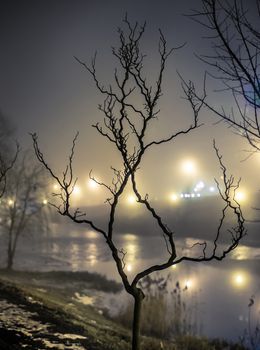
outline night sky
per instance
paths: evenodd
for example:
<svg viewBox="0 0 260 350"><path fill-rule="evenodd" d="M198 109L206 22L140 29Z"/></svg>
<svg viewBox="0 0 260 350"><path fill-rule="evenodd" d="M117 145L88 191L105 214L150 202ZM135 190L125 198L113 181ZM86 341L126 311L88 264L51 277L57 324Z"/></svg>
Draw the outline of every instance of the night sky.
<svg viewBox="0 0 260 350"><path fill-rule="evenodd" d="M122 25L122 19L126 12L130 21L147 22L147 29L143 41L143 50L147 55L145 70L149 81L154 82L159 64L158 45L158 27L162 30L170 47L187 43L184 47L173 54L168 61L163 86L163 94L160 104L161 113L158 120L153 121L151 137L159 137L189 126L192 121L192 112L187 102L181 98L183 94L177 71L187 80L192 79L201 90L205 70L209 69L194 54L210 53L210 42L201 38L207 34L206 30L183 15L191 12L191 8L200 8L200 0L188 1L113 0L109 1L68 0L6 1L0 3L0 109L16 128L16 137L24 149L33 147L29 132L38 132L40 145L51 165L58 171L62 171L75 133L80 132L76 150L75 173L79 178L78 185L84 188L91 168L99 179L111 181L110 165L118 165L118 156L113 148L90 126L104 118L96 106L103 101L103 97L98 93L91 77L72 56L76 56L83 61L90 62L93 55L97 50L97 75L104 84L111 83L116 62L111 53L111 47L118 44L117 27ZM228 170L241 180L241 189L245 194L245 199L242 205L250 220L259 214L251 210L251 206L256 203L260 183L256 174L260 167L260 155L255 155L243 163L249 149L247 142L222 123L216 124L218 119L204 108L200 116L201 127L188 135L182 136L171 143L150 151L145 157L139 176L143 193L149 193L150 197L160 205L171 221L170 209L174 204L170 200L170 194L184 192L199 181L203 181L207 188L214 186L214 178L219 179L221 173L212 145L213 138L215 138ZM179 220L176 227L181 228L181 219L188 217L196 221L197 230L201 231L203 216L208 207L208 202L202 202L198 205L199 213L194 215L196 204L183 211L179 209ZM214 80L208 79L209 101L215 105L230 108L233 104L232 97L227 93L217 93L213 91L219 87ZM86 188L78 200L81 205L101 205L104 200L101 192L88 192ZM133 214L128 217L129 231L139 229L147 234L152 230L144 217L136 227L132 219L138 217L133 207ZM248 242L244 239L243 244L260 248L260 242L257 238L257 224L250 227ZM180 169L184 160L192 160L196 170L191 177L185 177ZM206 227L216 216L214 210L220 206L214 202L206 219ZM198 232L191 226L185 226L184 236L196 236ZM213 198L215 193L206 195Z"/></svg>
<svg viewBox="0 0 260 350"><path fill-rule="evenodd" d="M102 114L96 109L103 97L98 94L91 78L72 57L76 56L88 63L96 50L98 55L97 62L98 77L106 84L110 83L116 62L112 56L110 48L118 43L116 28L122 24L122 19L127 11L130 21L147 21L147 31L143 41L143 49L147 56L147 77L153 81L159 62L157 49L158 43L158 28L162 29L170 47L186 43L185 47L177 52L169 58L163 86L164 93L160 106L161 110L160 121L154 123L154 133L164 135L173 130L184 128L191 122L192 114L187 103L181 99L182 93L176 70L186 79L194 80L199 89L202 85L203 75L206 67L193 55L208 52L210 43L202 39L202 35L206 34L204 29L183 15L191 11L190 1L138 1L103 1L61 1L5 1L0 4L0 39L1 43L0 66L0 106L4 114L13 121L20 143L26 147L32 146L28 132L38 132L46 153L55 164L62 166L71 141L76 131L81 131L78 147L78 165L82 176L93 168L97 173L106 171L113 162L114 153L96 133L91 127L92 123L102 119ZM211 168L216 169L212 142L213 136L228 160L227 164L234 173L240 175L246 174L248 183L254 182L254 177L247 170L256 160L241 166L240 161L246 155L241 151L248 147L239 137L235 136L223 126L212 126L218 120L206 111L200 115L204 126L185 137L180 138L173 144L165 146L148 155L146 167L152 181L163 176L167 188L177 171L178 163L183 157L192 157L198 161L201 172L212 178ZM209 80L209 95L212 101L229 106L231 101L227 97L212 93L213 82ZM162 162L160 174L153 171L153 160L159 153ZM100 152L105 146L108 163L103 161L104 152ZM192 7L200 6L200 1L192 1ZM89 149L97 151L86 152ZM147 184L151 181L146 178Z"/></svg>

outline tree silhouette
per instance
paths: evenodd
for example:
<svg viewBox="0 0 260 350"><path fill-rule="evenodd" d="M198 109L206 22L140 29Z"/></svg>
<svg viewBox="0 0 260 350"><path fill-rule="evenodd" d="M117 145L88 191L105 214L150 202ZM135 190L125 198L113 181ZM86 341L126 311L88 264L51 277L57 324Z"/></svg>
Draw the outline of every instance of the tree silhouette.
<svg viewBox="0 0 260 350"><path fill-rule="evenodd" d="M20 149L17 141L15 144L16 146L13 151L10 143L10 138L13 134L13 129L10 123L0 109L0 199L4 194L6 189L7 177L8 173L13 167L17 159L18 154Z"/></svg>
<svg viewBox="0 0 260 350"><path fill-rule="evenodd" d="M2 198L6 190L7 178L8 173L13 167L16 161L19 151L19 146L17 143L15 153L12 159L8 161L4 158L4 157L0 152L0 198Z"/></svg>
<svg viewBox="0 0 260 350"><path fill-rule="evenodd" d="M208 246L206 242L197 242L190 250L190 255L181 255L177 252L174 239L176 234L169 228L150 201L148 194L142 194L136 177L144 156L151 149L172 141L181 136L185 136L193 130L199 127L198 120L198 115L203 104L204 96L199 104L194 97L194 87L192 83L183 86L183 91L193 113L193 121L186 129L175 131L160 139L150 139L149 131L153 122L159 118L158 104L162 93L162 84L166 61L170 54L174 53L179 47L168 50L166 40L163 34L159 30L159 51L160 63L155 84L151 87L147 82L143 70L145 56L140 49L140 42L145 31L145 25L131 24L126 17L124 20L125 30L118 28L119 46L112 49L112 54L117 58L119 67L114 73L114 84L107 87L100 82L96 72L96 54L90 66L76 58L79 63L91 74L99 92L104 95L104 102L98 107L104 114L103 123L97 123L93 126L99 134L111 143L121 157L122 165L120 169L112 167L113 174L112 185L99 181L90 174L90 178L108 191L109 195L107 202L109 213L106 228L100 227L84 212L71 206L71 197L77 180L73 173L73 160L78 133L74 138L67 166L61 176L48 164L39 146L37 135L32 134L34 148L37 157L60 187L60 192L55 194L55 198L59 200L59 204L53 203L59 213L69 218L76 223L86 225L101 234L110 250L125 289L134 299L133 327L132 332L132 349L136 350L140 349L140 333L141 311L142 302L145 296L139 282L145 277L156 271L160 271L184 261L201 262L224 259L226 255L236 248L240 240L245 235L244 220L240 206L234 199L235 192L238 186L233 177L228 175L217 147L214 145L223 175L222 191L217 183L224 204L219 223L214 236L212 246ZM125 267L125 259L126 252L117 247L114 237L114 228L118 206L122 195L125 191L127 184L131 185L135 195L137 203L148 211L165 240L168 258L160 263L151 266L137 273L130 282ZM229 243L220 251L219 242L225 219L231 212L235 218L236 223L228 232L230 239ZM193 256L194 250L200 248L200 254ZM135 102L141 99L141 107Z"/></svg>
<svg viewBox="0 0 260 350"><path fill-rule="evenodd" d="M37 235L46 229L47 217L43 210L47 201L45 198L45 191L46 183L42 167L34 163L28 151L23 154L19 154L23 157L18 158L12 169L9 170L5 192L2 198L0 210L1 218L0 227L2 232L7 238L7 262L6 267L10 270L12 269L17 248L18 241L20 240L22 235L37 230Z"/></svg>
<svg viewBox="0 0 260 350"><path fill-rule="evenodd" d="M204 62L211 68L210 75L224 84L224 89L231 92L235 101L236 110L227 111L223 108L217 109L214 105L209 103L204 99L204 105L232 127L241 135L246 138L248 142L255 152L260 150L259 142L260 140L260 74L260 31L259 27L260 15L260 0L254 0L255 8L250 1L250 12L243 6L249 4L240 0L225 1L217 0L202 0L202 10L196 10L189 16L194 20L204 26L208 32L207 39L211 40L211 46L213 50L213 54L201 55L200 59ZM201 103L202 99L196 93L197 101ZM204 96L206 94L204 86Z"/></svg>

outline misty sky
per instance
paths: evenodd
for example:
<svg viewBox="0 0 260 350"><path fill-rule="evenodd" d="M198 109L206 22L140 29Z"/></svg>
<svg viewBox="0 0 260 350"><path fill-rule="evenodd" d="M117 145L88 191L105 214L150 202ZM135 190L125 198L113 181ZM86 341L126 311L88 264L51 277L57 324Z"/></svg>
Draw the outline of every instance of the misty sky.
<svg viewBox="0 0 260 350"><path fill-rule="evenodd" d="M104 84L111 84L116 60L111 54L111 46L116 46L118 42L116 28L122 25L122 19L127 11L130 21L147 22L147 30L143 40L143 50L147 55L145 70L148 80L152 83L155 79L159 64L158 45L158 28L161 28L167 39L169 47L187 43L182 49L177 51L169 58L164 78L163 93L160 105L161 112L158 120L153 121L153 126L148 136L158 138L187 127L192 123L192 113L187 102L181 98L183 95L177 71L186 79L192 79L200 89L202 85L204 71L208 68L195 57L194 53L198 54L210 52L210 43L202 38L208 32L183 15L191 12L191 1L108 1L27 1L3 1L0 6L0 108L16 128L16 136L24 148L32 147L29 132L38 132L40 144L51 165L59 171L63 169L73 136L80 131L75 160L75 173L79 178L79 185L83 186L91 169L98 178L109 182L111 178L110 165L118 165L118 157L114 149L90 126L104 118L96 106L104 100L97 91L91 77L72 56L76 56L89 63L95 51L97 51L97 75ZM171 191L184 191L198 181L203 180L209 187L220 174L218 163L211 144L214 137L229 170L237 177L242 177L241 188L247 192L248 204L258 191L258 180L253 169L260 168L260 156L254 156L246 162L241 162L248 154L243 151L249 149L247 143L223 124L214 125L218 119L205 109L200 116L201 127L186 136L182 136L173 142L148 152L141 167L139 178L143 192L149 193L152 198L164 201ZM209 79L208 84L209 99L213 105L230 108L233 103L231 96L213 92L218 86L214 81ZM197 169L196 174L191 178L185 178L179 169L183 159L191 159L195 161ZM81 198L83 204L99 204L104 200L100 193ZM192 1L192 8L199 8L200 0Z"/></svg>

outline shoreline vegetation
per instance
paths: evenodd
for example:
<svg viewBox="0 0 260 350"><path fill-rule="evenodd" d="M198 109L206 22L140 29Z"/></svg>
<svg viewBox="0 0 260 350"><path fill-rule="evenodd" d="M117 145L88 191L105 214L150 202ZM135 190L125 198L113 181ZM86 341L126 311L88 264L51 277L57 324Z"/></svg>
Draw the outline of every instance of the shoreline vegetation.
<svg viewBox="0 0 260 350"><path fill-rule="evenodd" d="M0 350L19 350L23 348L30 350L39 349L76 350L125 350L130 349L131 332L110 317L107 311L98 298L102 298L103 293L114 293L115 301L122 288L120 284L96 273L82 272L65 272L61 271L43 272L12 271L0 270ZM231 344L225 341L183 336L177 337L174 342L142 336L142 350L149 350L241 350L246 349L237 344ZM96 303L92 302L96 297Z"/></svg>

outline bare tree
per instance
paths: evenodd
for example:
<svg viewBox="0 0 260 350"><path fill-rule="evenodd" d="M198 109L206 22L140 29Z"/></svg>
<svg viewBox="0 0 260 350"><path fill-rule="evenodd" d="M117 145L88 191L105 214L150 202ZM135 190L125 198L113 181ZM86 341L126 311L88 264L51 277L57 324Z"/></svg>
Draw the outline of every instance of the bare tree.
<svg viewBox="0 0 260 350"><path fill-rule="evenodd" d="M20 160L19 158L16 163L9 171L4 194L1 201L0 212L1 218L0 227L3 235L7 237L7 269L12 269L18 241L23 234L32 230L40 231L44 230L46 216L43 216L43 207L47 203L44 192L46 184L43 172L43 168L37 164L34 164L27 151Z"/></svg>
<svg viewBox="0 0 260 350"><path fill-rule="evenodd" d="M7 176L10 169L12 169L16 161L19 151L19 146L17 142L16 143L15 150L12 150L11 144L9 139L13 134L13 129L10 123L4 115L0 109L0 199L4 194L6 188Z"/></svg>
<svg viewBox="0 0 260 350"><path fill-rule="evenodd" d="M162 93L162 84L166 61L171 53L179 48L168 50L166 41L161 31L159 39L159 51L160 63L155 84L151 87L147 82L143 72L144 56L140 50L140 43L145 30L145 25L132 24L125 18L126 30L118 29L119 39L119 48L112 48L112 53L118 60L119 68L114 71L114 86L110 85L106 88L100 81L96 73L96 55L90 66L78 59L77 60L92 76L99 92L104 95L104 103L98 107L104 114L103 124L98 123L93 126L99 134L108 140L115 148L121 157L122 165L119 170L112 166L113 174L112 184L108 184L97 180L90 174L93 180L108 191L109 197L107 201L109 208L109 214L106 227L102 228L88 216L88 213L71 207L71 196L77 180L73 173L73 160L78 133L74 139L67 166L61 176L49 165L39 147L37 135L32 135L35 152L39 161L48 171L52 178L56 180L60 190L55 196L59 203L53 203L59 213L69 218L76 223L86 225L101 234L110 250L125 289L134 299L133 325L132 336L132 349L136 350L140 349L140 333L141 309L144 293L139 283L143 278L156 271L160 271L184 261L202 262L214 260L221 260L236 247L245 233L244 220L239 204L234 199L235 192L238 187L232 176L228 177L222 158L215 145L215 149L223 174L224 189L220 193L224 202L224 206L218 227L211 248L204 242L198 241L190 250L190 255L182 255L177 251L174 239L175 235L174 231L165 224L163 219L152 205L147 194L142 194L136 177L138 170L142 164L143 156L151 149L175 140L179 136L187 134L198 127L198 115L204 99L199 104L194 98L192 82L187 86L183 85L183 92L192 109L193 115L192 123L186 129L175 131L160 139L149 139L149 132L153 122L159 118L158 104ZM117 210L122 196L129 182L135 194L137 203L145 207L160 230L165 240L168 258L160 263L138 272L130 282L125 268L125 256L127 252L116 246L114 235L114 228ZM234 215L236 223L228 232L230 236L230 243L220 251L219 243L225 219L229 212ZM142 101L140 107L136 102L138 98ZM197 247L201 252L196 256Z"/></svg>
<svg viewBox="0 0 260 350"><path fill-rule="evenodd" d="M228 111L223 108L218 108L204 100L204 104L219 117L230 125L241 135L246 138L255 152L260 150L260 71L260 30L259 26L260 18L260 0L254 0L255 7L252 6L253 2L245 2L241 0L202 0L202 10L196 10L190 15L192 19L204 26L209 33L207 37L210 41L214 53L206 55L201 55L199 58L213 69L208 74L221 81L224 85L223 89L232 93L234 100L236 109ZM244 8L250 4L250 11ZM203 100L197 95L198 102ZM205 85L204 87L204 97L205 95Z"/></svg>
<svg viewBox="0 0 260 350"><path fill-rule="evenodd" d="M6 161L4 157L0 152L0 198L2 198L6 190L7 177L8 173L13 167L16 161L19 151L19 146L20 145L16 144L16 149L15 154L14 154L12 159L8 161L7 160Z"/></svg>

